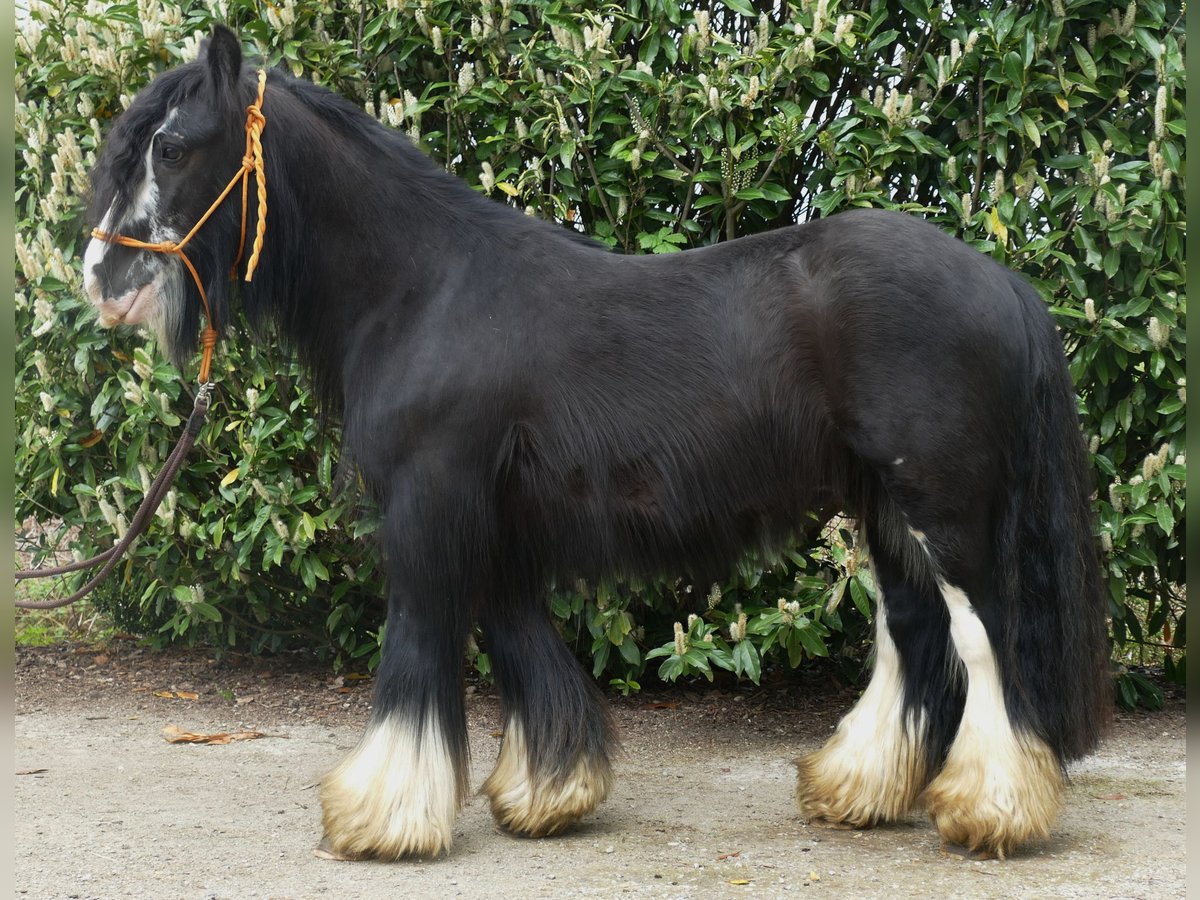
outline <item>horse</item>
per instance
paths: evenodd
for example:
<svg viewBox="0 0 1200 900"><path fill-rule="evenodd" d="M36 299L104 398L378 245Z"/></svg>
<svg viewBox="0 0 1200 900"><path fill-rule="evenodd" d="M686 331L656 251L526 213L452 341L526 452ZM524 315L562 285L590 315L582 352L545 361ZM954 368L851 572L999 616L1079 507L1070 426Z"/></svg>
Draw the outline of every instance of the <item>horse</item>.
<svg viewBox="0 0 1200 900"><path fill-rule="evenodd" d="M430 857L449 852L456 814L469 791L462 655L477 622L490 652L505 725L496 766L482 786L496 822L516 836L556 835L593 812L611 790L617 738L602 694L564 645L547 610L550 585L580 578L689 573L699 579L727 573L747 549L777 547L797 535L809 510L841 509L859 521L879 589L873 666L867 689L822 748L798 760L797 803L806 820L862 828L897 820L924 806L944 840L1001 857L1048 836L1062 803L1067 763L1094 750L1111 704L1103 591L1091 521L1087 458L1062 345L1042 298L1023 278L922 219L868 208L668 255L620 255L571 230L486 198L430 161L411 141L326 89L272 69L256 102L256 77L232 31L217 26L196 60L158 74L113 125L93 172L89 220L100 225L84 254L84 286L104 325L141 324L180 366L196 349L203 286L214 326L225 334L237 301L257 334L278 333L311 372L316 394L342 421L342 453L381 508L380 545L388 579L388 620L370 718L356 748L321 780L322 852L345 859ZM245 165L247 115L260 117L264 191L248 191L239 228L236 190L195 230L228 174ZM265 216L253 280L231 283L230 266L245 273L245 220ZM186 268L176 245L190 229Z"/></svg>

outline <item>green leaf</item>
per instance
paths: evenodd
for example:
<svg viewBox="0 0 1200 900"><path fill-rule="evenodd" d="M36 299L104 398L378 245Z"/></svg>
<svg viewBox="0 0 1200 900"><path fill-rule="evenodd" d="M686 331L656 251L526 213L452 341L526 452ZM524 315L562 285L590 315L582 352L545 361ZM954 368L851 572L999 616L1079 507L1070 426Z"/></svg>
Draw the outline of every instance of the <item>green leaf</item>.
<svg viewBox="0 0 1200 900"><path fill-rule="evenodd" d="M870 619L872 615L871 603L865 587L861 584L857 575L850 579L849 585L851 596L856 607L865 618Z"/></svg>
<svg viewBox="0 0 1200 900"><path fill-rule="evenodd" d="M682 658L675 655L670 655L659 668L658 675L662 680L673 682L683 673L684 667L684 663Z"/></svg>
<svg viewBox="0 0 1200 900"><path fill-rule="evenodd" d="M752 4L746 0L719 0L725 7L750 19L757 19L758 13Z"/></svg>
<svg viewBox="0 0 1200 900"><path fill-rule="evenodd" d="M735 672L740 675L747 675L755 685L759 683L761 672L761 662L757 649L747 640L742 640L733 645L732 658Z"/></svg>
<svg viewBox="0 0 1200 900"><path fill-rule="evenodd" d="M1003 65L1005 77L1010 85L1023 86L1025 68L1020 55L1015 51L1010 51L1005 56Z"/></svg>
<svg viewBox="0 0 1200 900"><path fill-rule="evenodd" d="M828 648L819 634L810 625L802 627L797 627L795 630L798 638L810 655L817 657L825 657L829 655Z"/></svg>
<svg viewBox="0 0 1200 900"><path fill-rule="evenodd" d="M612 646L610 642L605 641L594 651L593 660L593 677L598 678L607 666Z"/></svg>
<svg viewBox="0 0 1200 900"><path fill-rule="evenodd" d="M1174 515L1165 499L1160 499L1155 506L1155 516L1157 524L1164 534L1169 535L1172 533L1175 521Z"/></svg>
<svg viewBox="0 0 1200 900"><path fill-rule="evenodd" d="M1088 50L1081 44L1077 42L1073 42L1071 46L1077 62L1081 71L1089 83L1094 83L1097 76L1097 71L1096 64Z"/></svg>
<svg viewBox="0 0 1200 900"><path fill-rule="evenodd" d="M625 662L632 666L639 666L641 663L641 653L636 643L632 638L627 636L619 646L620 653Z"/></svg>
<svg viewBox="0 0 1200 900"><path fill-rule="evenodd" d="M1029 116L1022 114L1021 119L1027 136L1036 148L1041 146L1041 132L1039 128Z"/></svg>
<svg viewBox="0 0 1200 900"><path fill-rule="evenodd" d="M222 621L222 614L217 608L204 601L193 601L188 606L188 613L194 617L198 617L210 622L219 623Z"/></svg>

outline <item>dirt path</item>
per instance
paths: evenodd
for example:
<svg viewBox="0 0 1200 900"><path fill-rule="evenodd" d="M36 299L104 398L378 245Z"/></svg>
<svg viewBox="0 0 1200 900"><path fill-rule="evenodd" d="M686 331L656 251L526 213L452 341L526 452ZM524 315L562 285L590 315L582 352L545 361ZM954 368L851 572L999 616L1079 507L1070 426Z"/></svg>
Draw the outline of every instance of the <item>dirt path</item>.
<svg viewBox="0 0 1200 900"><path fill-rule="evenodd" d="M613 701L626 750L614 795L567 837L531 841L512 838L494 828L484 801L474 797L459 819L452 855L439 861L392 864L331 862L311 855L321 830L314 780L356 742L367 707L370 688L356 681L339 682L309 664L240 659L215 662L196 652L152 654L119 644L113 647L18 650L16 676L16 884L18 896L41 898L295 898L647 896L668 898L825 896L836 897L1184 897L1184 704L1175 699L1162 714L1122 714L1102 752L1075 767L1064 813L1053 839L1008 862L971 860L945 846L924 817L873 831L841 831L802 824L793 808L793 756L818 745L853 698L791 687L742 692L678 693ZM475 692L469 700L473 785L483 782L498 749L499 708L492 696ZM250 729L285 735L220 746L169 745L159 733L168 723L196 733ZM198 695L196 700L155 696L155 691Z"/></svg>

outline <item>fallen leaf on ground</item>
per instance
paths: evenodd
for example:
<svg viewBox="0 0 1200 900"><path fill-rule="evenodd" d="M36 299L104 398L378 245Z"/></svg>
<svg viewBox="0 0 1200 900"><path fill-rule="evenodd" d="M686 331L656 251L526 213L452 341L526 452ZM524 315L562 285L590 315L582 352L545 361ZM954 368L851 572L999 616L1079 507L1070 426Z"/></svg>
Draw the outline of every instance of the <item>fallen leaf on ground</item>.
<svg viewBox="0 0 1200 900"><path fill-rule="evenodd" d="M242 731L225 733L201 734L186 732L173 725L168 725L162 729L162 734L165 740L171 743L226 744L236 741L244 741L267 737L286 737L286 735L274 735L256 731Z"/></svg>
<svg viewBox="0 0 1200 900"><path fill-rule="evenodd" d="M738 857L742 851L739 848L739 850L726 853L722 854L717 857L718 860L725 860L731 858Z"/></svg>
<svg viewBox="0 0 1200 900"><path fill-rule="evenodd" d="M730 885L747 885L751 883L749 879L735 879L727 881Z"/></svg>
<svg viewBox="0 0 1200 900"><path fill-rule="evenodd" d="M15 774L19 776L24 775L31 775L43 773L50 771L46 768L35 768L33 769L18 770Z"/></svg>
<svg viewBox="0 0 1200 900"><path fill-rule="evenodd" d="M1112 800L1117 801L1126 799L1126 795L1119 793L1103 796L1096 796L1095 799L1104 800Z"/></svg>
<svg viewBox="0 0 1200 900"><path fill-rule="evenodd" d="M198 700L198 693L190 691L180 691L158 690L153 692L154 696L167 699L173 699Z"/></svg>
<svg viewBox="0 0 1200 900"><path fill-rule="evenodd" d="M675 709L679 707L680 703L677 701L671 701L669 702L663 701L646 704L641 708L646 709Z"/></svg>

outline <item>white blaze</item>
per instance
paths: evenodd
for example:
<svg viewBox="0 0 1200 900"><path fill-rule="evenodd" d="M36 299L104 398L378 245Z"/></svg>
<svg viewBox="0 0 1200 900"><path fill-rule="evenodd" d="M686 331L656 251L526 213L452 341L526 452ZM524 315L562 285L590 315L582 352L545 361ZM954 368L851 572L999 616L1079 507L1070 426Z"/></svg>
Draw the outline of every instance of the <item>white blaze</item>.
<svg viewBox="0 0 1200 900"><path fill-rule="evenodd" d="M152 280L135 286L118 297L107 297L97 271L111 247L109 242L93 237L86 247L83 263L84 285L87 296L98 309L100 325L109 328L120 323L144 325L157 336L160 343L167 346L181 312L185 287L180 266L160 254L145 253L145 258L133 264L149 267L141 271ZM168 129L175 119L177 110L172 108L149 142L145 150L143 178L134 194L126 214L117 222L114 213L115 201L106 212L98 228L107 234L116 235L133 223L147 223L150 241L178 240L180 235L162 225L159 207L160 194L153 163L154 137Z"/></svg>
<svg viewBox="0 0 1200 900"><path fill-rule="evenodd" d="M108 243L94 237L88 242L83 261L83 271L85 291L92 303L98 305L105 300L96 271L100 265L108 248ZM113 233L113 205L109 206L98 227L100 231L109 234ZM109 325L104 320L102 315L102 324Z"/></svg>
<svg viewBox="0 0 1200 900"><path fill-rule="evenodd" d="M115 201L109 207L98 226L99 230L110 235L119 234L125 223L150 222L152 240L164 239L157 235L159 191L153 165L154 136L148 142L144 158L144 170L143 179L133 197L129 210L119 223L113 220ZM93 237L89 242L84 254L83 269L85 291L93 303L98 305L107 300L117 302L113 305L119 309L132 302L134 291L122 298L105 298L96 272L110 246L108 242ZM177 110L173 108L155 132L154 137L167 128L174 120ZM116 324L119 318L111 322L105 322L106 315L102 312L101 321L104 325Z"/></svg>

